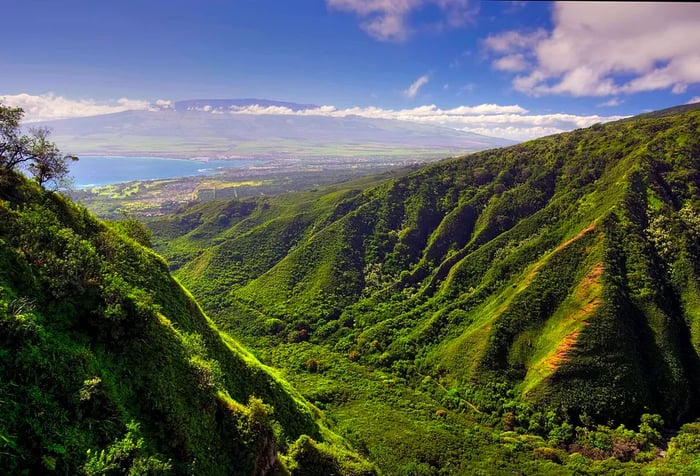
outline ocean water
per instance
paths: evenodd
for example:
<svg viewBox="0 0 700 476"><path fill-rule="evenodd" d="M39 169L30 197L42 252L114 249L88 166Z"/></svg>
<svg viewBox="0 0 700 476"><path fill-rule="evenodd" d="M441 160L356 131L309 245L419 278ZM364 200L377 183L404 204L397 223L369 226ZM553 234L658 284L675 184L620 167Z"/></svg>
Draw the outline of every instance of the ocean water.
<svg viewBox="0 0 700 476"><path fill-rule="evenodd" d="M250 159L220 160L206 162L187 159L181 159L150 157L116 157L94 156L80 156L79 161L70 163L70 173L75 188L86 188L129 181L162 179L201 175L208 175L219 173L222 168L247 166L260 163L260 160Z"/></svg>

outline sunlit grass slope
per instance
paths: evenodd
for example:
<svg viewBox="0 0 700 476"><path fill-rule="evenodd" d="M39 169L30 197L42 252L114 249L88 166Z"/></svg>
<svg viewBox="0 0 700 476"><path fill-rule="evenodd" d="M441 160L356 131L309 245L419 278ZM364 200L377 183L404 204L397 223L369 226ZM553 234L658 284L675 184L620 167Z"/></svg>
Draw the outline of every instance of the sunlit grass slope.
<svg viewBox="0 0 700 476"><path fill-rule="evenodd" d="M170 276L166 262L145 245L149 235L133 219L105 224L58 194L42 190L19 175L4 173L0 180L0 466L6 474L282 474L304 474L311 464L342 474L374 474L374 469L349 450L343 440L323 427L322 415L288 384L212 323L187 291Z"/></svg>
<svg viewBox="0 0 700 476"><path fill-rule="evenodd" d="M259 327L280 330L270 319L282 321L282 335L354 337L352 348L362 360L387 367L413 365L455 384L497 379L517 388L523 398L610 418L635 418L645 407L675 418L687 412L697 397L697 308L698 126L698 112L604 125L441 162L400 178L374 184L295 194L261 200L208 206L249 207L249 215L236 217L211 235L205 233L212 220L199 220L194 230L182 230L166 253L191 253L178 274L208 306L224 310L233 302L260 311ZM198 243L215 245L192 258Z"/></svg>
<svg viewBox="0 0 700 476"><path fill-rule="evenodd" d="M544 459L580 469L589 464L572 456L581 450L594 457L632 458L614 450L615 441L632 441L633 436L612 436L595 425L611 425L622 433L656 412L672 427L696 418L700 407L700 295L700 112L692 108L583 129L508 147L445 160L399 177L261 199L193 205L153 223L159 250L176 260L177 273L219 324L246 338L260 353L280 365L305 395L316 396L323 379L342 378L335 366L323 367L323 377L307 377L299 371L320 368L312 362L342 358L364 370L353 381L364 391L320 399L337 420L337 428L388 472L415 474L460 474L459 470L483 470L493 464L507 473L529 459L512 448L529 448L526 438L548 438L549 448L538 453ZM397 423L410 415L431 429L436 415L443 418L449 457L425 433L399 422L400 443L386 435L383 424L361 415L364 404L371 416L383 411ZM372 392L376 372L383 372L397 389L386 404ZM217 209L248 207L249 212L216 226ZM521 435L491 436L492 446L473 436L494 426ZM457 456L466 440L484 456ZM311 364L294 365L295 350L303 347ZM348 419L364 421L360 429L348 428ZM545 467L533 463L531 475ZM417 454L407 461L406 447Z"/></svg>

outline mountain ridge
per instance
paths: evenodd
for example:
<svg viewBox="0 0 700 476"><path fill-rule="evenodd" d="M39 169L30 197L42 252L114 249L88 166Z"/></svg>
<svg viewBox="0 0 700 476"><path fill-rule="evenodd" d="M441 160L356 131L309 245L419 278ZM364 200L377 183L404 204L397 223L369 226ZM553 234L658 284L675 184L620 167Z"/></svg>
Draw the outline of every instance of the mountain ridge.
<svg viewBox="0 0 700 476"><path fill-rule="evenodd" d="M4 404L0 407L0 466L10 474L193 474L306 474L312 462L323 471L344 474L376 475L375 469L351 451L346 442L325 427L322 414L289 385L211 321L188 292L169 273L165 261L148 247L150 239L146 230L133 219L104 223L57 193L44 191L18 174L3 170L0 175L0 392Z"/></svg>
<svg viewBox="0 0 700 476"><path fill-rule="evenodd" d="M658 413L671 425L697 418L700 377L700 344L697 284L700 268L700 171L700 112L690 111L681 114L602 125L430 164L410 174L365 188L349 185L321 192L186 206L175 216L150 222L156 238L168 227L168 243L159 242L158 250L177 261L176 275L192 289L217 322L265 345L290 353L295 343L308 342L319 352L337 353L368 368L379 368L422 389L427 378L483 413L535 425L533 416L551 412L574 427L589 422L634 425L645 412ZM189 224L179 234L174 220Z"/></svg>

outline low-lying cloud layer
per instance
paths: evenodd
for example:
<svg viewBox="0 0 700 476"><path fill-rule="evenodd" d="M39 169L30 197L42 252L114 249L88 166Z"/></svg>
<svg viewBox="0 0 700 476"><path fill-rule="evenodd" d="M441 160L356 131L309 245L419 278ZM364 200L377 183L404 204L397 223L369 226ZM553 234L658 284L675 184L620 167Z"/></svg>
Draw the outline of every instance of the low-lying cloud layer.
<svg viewBox="0 0 700 476"><path fill-rule="evenodd" d="M22 94L0 96L0 103L14 107L21 107L24 111L24 122L36 122L77 117L84 117L114 113L130 110L145 110L168 107L172 102L158 99L154 104L148 101L123 98L107 102L99 102L92 100L74 100L52 94L38 95Z"/></svg>
<svg viewBox="0 0 700 476"><path fill-rule="evenodd" d="M509 31L488 37L483 44L493 57L492 68L516 74L511 84L515 90L531 95L610 96L660 90L669 90L676 94L684 93L690 84L700 83L700 8L691 3L623 3L557 2L553 10L554 29L550 32L540 29L533 31Z"/></svg>
<svg viewBox="0 0 700 476"><path fill-rule="evenodd" d="M553 114L530 114L528 110L518 105L481 104L473 106L461 106L450 109L442 109L434 105L426 105L413 108L396 110L373 107L356 107L341 109L329 105L295 111L287 107L275 106L264 107L259 105L241 106L234 106L224 109L207 106L196 108L197 111L215 114L251 115L319 116L326 117L360 117L370 119L379 119L396 120L438 125L480 134L517 140L524 140L567 131L578 128L587 127L597 123L620 119L625 116L606 116L594 115L582 116L561 113Z"/></svg>
<svg viewBox="0 0 700 476"><path fill-rule="evenodd" d="M434 105L425 105L407 109L387 109L371 106L340 109L330 105L296 110L283 106L264 106L258 105L219 107L205 105L189 110L213 114L309 116L340 118L349 117L395 120L437 125L496 137L523 140L589 126L593 124L622 118L622 116L578 115L560 113L554 114L530 114L528 110L518 105L481 104L470 106L461 106L445 110ZM173 108L173 103L166 100L159 100L152 104L147 101L122 98L108 105L89 100L73 100L54 95L35 96L27 94L0 97L0 101L6 105L22 107L25 111L25 122L41 122L54 119L100 115L131 110L157 111Z"/></svg>

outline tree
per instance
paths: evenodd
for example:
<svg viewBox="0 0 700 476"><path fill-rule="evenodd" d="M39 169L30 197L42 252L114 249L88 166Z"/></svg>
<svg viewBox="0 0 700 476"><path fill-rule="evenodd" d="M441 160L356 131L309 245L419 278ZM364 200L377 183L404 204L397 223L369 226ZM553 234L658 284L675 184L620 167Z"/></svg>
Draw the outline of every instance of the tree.
<svg viewBox="0 0 700 476"><path fill-rule="evenodd" d="M69 162L78 160L76 156L62 154L56 145L47 139L50 133L49 129L43 127L30 129L29 135L23 135L20 128L20 123L24 113L22 109L9 107L0 104L0 173L26 169L43 188L52 183L55 187L62 186L69 174Z"/></svg>
<svg viewBox="0 0 700 476"><path fill-rule="evenodd" d="M31 161L27 168L33 175L35 180L43 187L48 183L52 183L56 186L63 184L69 173L68 161L78 161L77 157L69 155L62 155L56 145L47 139L50 132L47 128L36 128L30 130L32 136L30 141L31 147L30 149Z"/></svg>
<svg viewBox="0 0 700 476"><path fill-rule="evenodd" d="M20 164L29 160L29 158L26 152L29 146L30 138L20 135L20 122L24 111L20 108L11 108L0 104L0 168L7 170L13 170Z"/></svg>

